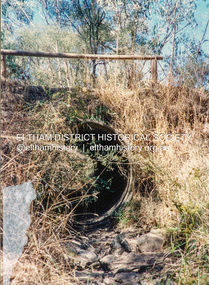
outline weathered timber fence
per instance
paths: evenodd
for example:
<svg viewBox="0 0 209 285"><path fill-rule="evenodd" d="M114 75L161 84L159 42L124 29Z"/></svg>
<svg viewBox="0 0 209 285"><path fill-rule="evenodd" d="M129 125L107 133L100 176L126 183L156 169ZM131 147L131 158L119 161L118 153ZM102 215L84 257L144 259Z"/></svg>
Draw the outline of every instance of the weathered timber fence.
<svg viewBox="0 0 209 285"><path fill-rule="evenodd" d="M151 68L152 80L153 82L157 82L157 61L159 60L163 60L163 56L151 56L143 55L145 56L135 55L112 55L90 54L86 54L64 53L60 53L38 52L24 51L10 50L1 50L1 73L2 77L6 79L7 75L6 64L6 56L19 56L38 57L59 58L63 58L82 59L103 60L150 60L151 62Z"/></svg>

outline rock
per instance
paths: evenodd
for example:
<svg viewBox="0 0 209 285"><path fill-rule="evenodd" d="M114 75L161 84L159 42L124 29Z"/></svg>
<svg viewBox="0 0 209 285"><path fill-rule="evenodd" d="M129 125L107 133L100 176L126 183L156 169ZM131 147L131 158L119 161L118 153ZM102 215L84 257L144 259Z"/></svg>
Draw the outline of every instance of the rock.
<svg viewBox="0 0 209 285"><path fill-rule="evenodd" d="M80 271L75 271L75 277L80 281L87 281L96 282L92 284L100 284L103 282L103 272L98 272L94 273L96 272ZM91 284L93 283L89 283Z"/></svg>
<svg viewBox="0 0 209 285"><path fill-rule="evenodd" d="M117 273L115 276L115 281L119 282L120 283L125 283L127 285L131 283L132 284L140 284L139 275L135 273L129 272L131 273Z"/></svg>
<svg viewBox="0 0 209 285"><path fill-rule="evenodd" d="M113 262L116 261L117 261L117 257L115 255L109 254L111 255L107 255L100 259L100 263L102 268L106 271L111 270L113 267Z"/></svg>
<svg viewBox="0 0 209 285"><path fill-rule="evenodd" d="M137 238L132 239L134 238L131 238L127 239L128 244L129 244L131 252L137 252Z"/></svg>
<svg viewBox="0 0 209 285"><path fill-rule="evenodd" d="M129 272L135 269L140 269L142 265L143 266L146 265L146 261L145 261L144 257L138 254L132 253L124 253L119 257L117 258L117 262L112 263L112 267L114 267L114 271L115 273L124 272Z"/></svg>
<svg viewBox="0 0 209 285"><path fill-rule="evenodd" d="M105 271L111 270L111 271L115 273L124 272L129 272L137 268L138 269L140 269L141 266L146 265L146 262L143 256L137 254L124 252L121 256L112 255L108 255L104 257L100 260L101 266Z"/></svg>
<svg viewBox="0 0 209 285"><path fill-rule="evenodd" d="M76 260L80 262L81 265L85 266L93 263L97 261L98 257L93 251L82 250L82 248L77 254Z"/></svg>
<svg viewBox="0 0 209 285"><path fill-rule="evenodd" d="M106 278L103 280L104 284L109 285L115 284L114 283L114 279L112 278L106 277L108 278Z"/></svg>
<svg viewBox="0 0 209 285"><path fill-rule="evenodd" d="M129 252L131 252L131 249L129 244L125 238L125 234L123 232L122 234L118 234L114 240L113 241L111 245L111 252L116 251L114 250L122 252L124 251Z"/></svg>
<svg viewBox="0 0 209 285"><path fill-rule="evenodd" d="M110 285L114 284L114 274L111 272L107 272L109 273L104 273L103 278L103 282L108 285L110 284Z"/></svg>
<svg viewBox="0 0 209 285"><path fill-rule="evenodd" d="M86 243L79 241L75 240L72 240L65 242L64 245L68 252L68 253L73 254L78 254L80 250L87 250L89 247L90 246Z"/></svg>
<svg viewBox="0 0 209 285"><path fill-rule="evenodd" d="M107 255L100 259L100 262L103 263L104 263L108 264L113 262L118 259L117 258L115 255L111 254L109 255Z"/></svg>
<svg viewBox="0 0 209 285"><path fill-rule="evenodd" d="M136 248L138 251L143 253L148 252L152 252L161 250L164 242L164 236L159 232L155 231L151 231L151 232L139 237L137 240L136 244Z"/></svg>

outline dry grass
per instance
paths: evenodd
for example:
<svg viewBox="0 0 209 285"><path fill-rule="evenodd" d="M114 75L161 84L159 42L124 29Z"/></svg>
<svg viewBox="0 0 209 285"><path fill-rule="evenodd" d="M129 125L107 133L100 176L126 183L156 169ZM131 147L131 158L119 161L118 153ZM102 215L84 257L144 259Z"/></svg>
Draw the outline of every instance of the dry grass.
<svg viewBox="0 0 209 285"><path fill-rule="evenodd" d="M209 228L209 150L208 145L209 133L205 131L209 114L209 93L203 90L191 90L183 86L176 87L156 85L142 89L130 91L105 89L100 91L100 96L107 105L120 115L122 120L116 122L115 126L123 133L167 134L182 133L191 135L189 140L175 141L141 141L141 146L154 145L158 147L158 151L145 151L133 154L133 163L135 175L135 195L136 203L141 204L135 211L133 205L128 205L128 211L123 215L122 222L126 221L127 225L134 222L139 225L146 224L148 229L154 226L167 229L168 235L168 245L172 251L179 251L180 257L170 269L175 271L175 284L208 284L209 277L208 258L205 253L209 248L208 232ZM169 145L169 151L159 151L160 145Z"/></svg>
<svg viewBox="0 0 209 285"><path fill-rule="evenodd" d="M134 216L126 214L127 224L131 219L139 226L144 223L148 229L154 226L167 229L168 235L167 244L171 251L177 253L176 263L169 268L175 273L176 284L204 284L208 282L209 271L207 267L208 258L209 200L209 153L208 142L209 134L204 131L209 115L209 94L204 90L192 90L183 86L175 86L149 85L132 90L125 90L119 87L114 88L107 84L105 88L99 88L93 92L87 89L77 89L66 92L54 94L49 101L41 102L35 105L30 104L22 110L13 110L9 123L5 123L3 133L11 136L26 132L53 133L70 133L77 122L86 118L93 118L105 121L113 126L119 133L128 134L149 134L150 138L154 134L183 133L192 135L189 140L179 141L170 141L165 144L170 146L168 151L142 151L138 153L131 153L130 157L133 164L135 182L133 188L135 195L135 199L140 206L135 208ZM73 256L66 249L64 240L73 238L74 232L69 221L72 217L72 207L66 194L69 189L79 191L86 184L85 171L85 163L79 163L70 153L67 157L64 153L47 153L41 152L20 154L16 150L17 141L6 138L2 140L3 162L3 186L19 184L29 179L33 181L35 189L39 195L31 210L33 220L29 233L29 242L15 269L15 278L11 284L71 284L74 270ZM164 142L156 142L143 140L139 143L142 147L155 145L159 148Z"/></svg>

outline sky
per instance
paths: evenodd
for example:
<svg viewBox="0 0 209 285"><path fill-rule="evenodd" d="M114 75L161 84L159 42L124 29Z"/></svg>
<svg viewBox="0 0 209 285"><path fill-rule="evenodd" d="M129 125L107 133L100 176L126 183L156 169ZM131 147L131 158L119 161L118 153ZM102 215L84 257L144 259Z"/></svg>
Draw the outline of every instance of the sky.
<svg viewBox="0 0 209 285"><path fill-rule="evenodd" d="M196 15L197 23L198 21L199 25L196 29L196 31L194 31L194 35L200 40L201 40L206 24L209 19L209 0L203 1L204 0L200 0L198 6L197 5ZM205 37L206 38L209 40L209 26L207 32L207 33ZM209 50L209 41L207 44Z"/></svg>

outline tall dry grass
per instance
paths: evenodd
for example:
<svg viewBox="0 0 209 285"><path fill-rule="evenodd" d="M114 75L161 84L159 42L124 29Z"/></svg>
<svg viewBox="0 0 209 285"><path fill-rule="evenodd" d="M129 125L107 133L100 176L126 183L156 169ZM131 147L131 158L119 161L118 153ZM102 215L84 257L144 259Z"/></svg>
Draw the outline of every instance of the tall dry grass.
<svg viewBox="0 0 209 285"><path fill-rule="evenodd" d="M206 254L209 248L208 232L209 228L209 134L207 130L207 122L209 115L209 93L203 89L193 90L183 86L162 86L161 84L129 91L112 88L98 90L101 101L107 104L109 108L119 114L120 119L114 124L121 133L130 133L149 134L151 138L153 134L189 134L191 139L176 141L140 141L141 146L152 145L158 147L158 151L144 151L132 154L132 160L135 176L135 199L140 206L134 215L127 214L130 220L135 222L139 226L143 224L149 225L148 229L154 226L166 229L167 235L167 243L171 251L179 253L175 266L169 266L174 270L176 284L205 284L209 282L209 270L207 266L208 258ZM170 146L168 151L159 151L161 145ZM129 214L131 211L131 206L129 206ZM129 225L129 220L125 219Z"/></svg>

